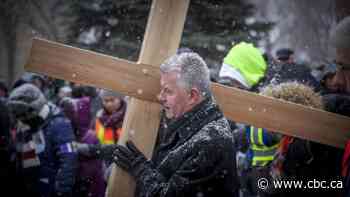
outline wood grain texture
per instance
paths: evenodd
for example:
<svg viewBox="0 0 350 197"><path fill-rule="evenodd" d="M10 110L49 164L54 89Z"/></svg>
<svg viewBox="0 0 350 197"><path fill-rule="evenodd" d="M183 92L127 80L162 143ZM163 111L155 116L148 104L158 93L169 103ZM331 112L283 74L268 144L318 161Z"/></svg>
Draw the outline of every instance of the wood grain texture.
<svg viewBox="0 0 350 197"><path fill-rule="evenodd" d="M189 0L153 0L150 16L149 15L147 26L139 59L139 65L148 64L157 69L153 74L152 81L157 79L157 82L151 83L143 83L147 87L146 91L150 88L159 88L159 66L166 58L175 53L179 45L189 2ZM123 126L123 132L121 138L120 144L124 144L129 137L149 158L153 150L160 121L160 104L135 98L131 98L131 100L128 104L128 108ZM114 166L108 185L107 197L130 197L134 196L135 184L134 179L125 172ZM143 71L147 71L147 68L143 68ZM157 77L153 75L158 73ZM144 78L141 75L140 79Z"/></svg>
<svg viewBox="0 0 350 197"><path fill-rule="evenodd" d="M160 115L160 106L158 103L154 103L147 101L143 101L138 99L132 98L128 103L128 108L124 122L122 127L123 132L118 142L118 144L124 145L127 140L132 140L141 151L150 159L152 152L155 142L159 125ZM108 182L107 191L107 196L124 197L129 197L134 196L135 181L128 173L117 167L113 164L111 175Z"/></svg>
<svg viewBox="0 0 350 197"><path fill-rule="evenodd" d="M104 87L144 100L152 102L157 102L156 97L159 92L159 69L154 66L142 64L137 64L111 57L55 43L42 40L34 40L31 55L26 68L28 70L76 82L93 85L99 87ZM240 122L249 124L290 135L301 137L310 140L338 147L344 147L345 141L349 138L350 124L350 119L346 117L285 102L269 98L245 91L216 84L212 84L215 97L225 114L227 118ZM72 72L76 74L73 78Z"/></svg>
<svg viewBox="0 0 350 197"><path fill-rule="evenodd" d="M349 139L350 129L350 118L321 110L315 109L292 103L264 96L234 88L212 83L212 90L218 103L226 116L234 121L268 129L269 130L288 135L294 136L329 145L342 148L344 147L347 139Z"/></svg>
<svg viewBox="0 0 350 197"><path fill-rule="evenodd" d="M57 78L107 89L118 91L126 95L150 101L156 101L154 95L148 94L153 92L152 89L160 87L159 82L159 68L142 64L138 64L110 56L105 55L57 43L45 40L38 39L34 39L29 60L26 66L26 70L48 75ZM147 83L144 82L146 78Z"/></svg>
<svg viewBox="0 0 350 197"><path fill-rule="evenodd" d="M157 67L167 58L174 54L175 54L180 42L187 11L190 1L188 0L158 0L153 2L152 7L151 13L149 17L141 51L139 58L139 62L146 64L154 65Z"/></svg>

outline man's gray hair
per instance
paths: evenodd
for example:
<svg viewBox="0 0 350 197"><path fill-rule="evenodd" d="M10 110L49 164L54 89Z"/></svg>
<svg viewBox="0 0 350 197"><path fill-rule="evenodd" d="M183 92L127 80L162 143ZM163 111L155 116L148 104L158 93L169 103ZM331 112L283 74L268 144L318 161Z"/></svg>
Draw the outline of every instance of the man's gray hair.
<svg viewBox="0 0 350 197"><path fill-rule="evenodd" d="M210 77L209 70L204 60L196 53L189 52L191 53L184 52L186 53L177 54L172 56L165 61L160 67L161 72L165 73L174 72L180 73L177 79L177 83L188 90L194 87L198 88L202 95L202 96L206 97L211 95L210 86Z"/></svg>
<svg viewBox="0 0 350 197"><path fill-rule="evenodd" d="M349 16L340 21L337 25L334 31L332 32L331 37L331 41L336 48L341 48L350 49L350 16Z"/></svg>

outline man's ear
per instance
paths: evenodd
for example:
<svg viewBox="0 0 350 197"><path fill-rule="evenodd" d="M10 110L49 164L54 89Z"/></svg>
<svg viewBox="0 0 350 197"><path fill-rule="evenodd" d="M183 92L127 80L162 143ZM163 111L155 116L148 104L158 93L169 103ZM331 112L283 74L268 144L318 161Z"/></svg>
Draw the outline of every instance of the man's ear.
<svg viewBox="0 0 350 197"><path fill-rule="evenodd" d="M194 106L195 105L199 103L199 101L200 103L203 97L204 96L200 94L202 93L196 88L192 88L190 91L190 95L189 93L190 99L190 105Z"/></svg>

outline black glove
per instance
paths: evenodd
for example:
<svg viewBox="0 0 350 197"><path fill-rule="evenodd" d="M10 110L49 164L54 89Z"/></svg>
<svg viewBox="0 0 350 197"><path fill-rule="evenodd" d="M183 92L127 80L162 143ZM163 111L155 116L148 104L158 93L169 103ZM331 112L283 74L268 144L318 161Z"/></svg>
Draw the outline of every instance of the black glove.
<svg viewBox="0 0 350 197"><path fill-rule="evenodd" d="M77 142L73 142L73 146L79 154L89 157L91 157L105 160L106 161L112 161L113 155L114 150L115 150L117 145L112 144L110 145L92 144L81 143Z"/></svg>
<svg viewBox="0 0 350 197"><path fill-rule="evenodd" d="M126 147L119 145L118 144L113 154L113 160L116 164L118 166L131 174L132 176L137 177L142 173L145 168L147 164L147 160L143 153L137 149L133 142L127 140Z"/></svg>
<svg viewBox="0 0 350 197"><path fill-rule="evenodd" d="M109 162L112 161L113 157L113 153L117 146L118 145L112 144L108 145L100 145L90 146L90 153L96 157L100 159L102 159Z"/></svg>

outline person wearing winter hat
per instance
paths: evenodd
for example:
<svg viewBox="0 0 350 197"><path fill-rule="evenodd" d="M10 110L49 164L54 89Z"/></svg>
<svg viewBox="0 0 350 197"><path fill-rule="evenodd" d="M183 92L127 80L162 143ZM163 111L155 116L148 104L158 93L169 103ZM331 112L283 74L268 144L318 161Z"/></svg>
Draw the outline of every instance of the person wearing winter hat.
<svg viewBox="0 0 350 197"><path fill-rule="evenodd" d="M99 93L102 100L103 109L98 112L97 115L94 127L95 132L96 130L96 135L99 140L101 144L115 144L118 140L121 134L121 130L124 117L126 109L126 103L123 98L123 95L119 94L119 93L107 90L103 90Z"/></svg>
<svg viewBox="0 0 350 197"><path fill-rule="evenodd" d="M75 144L75 146L79 154L91 160L95 159L99 159L104 160L104 175L106 182L109 176L111 167L112 159L112 153L115 148L122 131L122 125L124 117L126 110L126 103L123 98L124 96L116 92L102 89L99 94L102 100L103 108L98 112L94 123L91 129L85 136L89 136L90 139L93 138L98 140L98 143L92 143L87 141L88 137L83 137L82 140L78 140ZM90 192L94 196L98 196L94 192ZM83 164L87 162L81 163Z"/></svg>
<svg viewBox="0 0 350 197"><path fill-rule="evenodd" d="M320 72L316 79L318 80L321 86L321 94L325 94L334 93L338 90L337 89L332 82L336 72L336 65L335 63L332 63L328 64L322 65Z"/></svg>
<svg viewBox="0 0 350 197"><path fill-rule="evenodd" d="M99 160L99 157L86 153L90 150L86 150L89 146L98 145L99 143L94 131L90 130L92 119L90 112L91 106L91 97L85 96L80 98L74 98L66 97L62 99L59 105L68 118L71 120L76 136L76 140L73 145L74 145L74 149L78 151L79 166L77 174L78 174L75 185L75 189L74 192L75 196L79 196L83 197L87 196L94 197L104 197L106 185L104 178L103 167L103 161ZM98 152L102 152L102 150Z"/></svg>
<svg viewBox="0 0 350 197"><path fill-rule="evenodd" d="M293 59L294 51L292 49L286 48L282 48L276 51L276 59L281 62L290 63L294 63L294 57Z"/></svg>
<svg viewBox="0 0 350 197"><path fill-rule="evenodd" d="M288 82L294 82L294 81L298 82L314 87L317 92L320 87L319 83L316 79L311 73L311 69L307 66L303 64L296 63L293 59L293 55L294 53L292 49L286 48L282 48L276 51L276 61L270 61L268 67L266 71L265 77L259 85L258 89L262 89L266 86L272 84L277 85L281 83Z"/></svg>
<svg viewBox="0 0 350 197"><path fill-rule="evenodd" d="M334 77L332 81L333 86L336 88L337 92L350 94L350 16L349 16L345 18L340 22L332 33L330 39L336 49L336 56L335 61L337 68L337 70Z"/></svg>
<svg viewBox="0 0 350 197"><path fill-rule="evenodd" d="M240 43L232 47L231 49L224 59L222 66L219 73L219 83L244 89L251 89L252 87L257 85L264 76L267 68L267 65L261 52L256 48L252 44L244 42L240 42Z"/></svg>
<svg viewBox="0 0 350 197"><path fill-rule="evenodd" d="M49 104L41 91L35 86L31 84L23 84L12 91L8 100L8 104L11 111L16 119L16 148L21 166L20 171L24 176L24 180L26 187L26 193L30 196L41 196L45 197L62 196L71 196L74 183L77 165L77 155L72 148L72 143L75 137L72 128L71 123L55 105Z"/></svg>
<svg viewBox="0 0 350 197"><path fill-rule="evenodd" d="M107 155L106 154L98 155L99 152L103 153L106 149L110 153L113 148L113 144L117 144L122 132L122 126L126 110L127 104L125 100L123 95L113 91L103 89L99 94L102 100L102 104L103 108L99 111L98 111L93 125L91 130L93 131L99 142L99 146L90 146L93 148L89 151L92 152L95 157L104 159L105 177L109 177L108 171L107 169L111 167L111 154Z"/></svg>
<svg viewBox="0 0 350 197"><path fill-rule="evenodd" d="M329 84L333 87L334 93L330 94L324 95L324 100L326 105L330 111L344 115L349 116L350 110L350 49L350 16L347 16L339 22L331 34L330 40L332 44L336 49L336 58L335 56L336 71L333 77L329 80ZM342 164L342 175L344 178L344 196L350 196L350 141L348 141L345 147Z"/></svg>
<svg viewBox="0 0 350 197"><path fill-rule="evenodd" d="M260 83L264 77L266 72L267 66L265 59L262 53L252 44L244 42L240 42L232 47L224 59L222 66L219 72L219 76L218 83L229 86L251 91L255 91L256 88ZM245 169L248 165L246 161L246 149L239 149L238 147L247 147L246 140L237 140L236 143L238 150L237 159L237 169L238 174L245 174ZM235 137L242 139L246 139L245 130L245 124L236 123L232 120L228 120L230 124ZM239 181L241 185L240 189L243 193L247 193L248 186L243 185L246 181L244 176L238 176Z"/></svg>
<svg viewBox="0 0 350 197"><path fill-rule="evenodd" d="M253 151L252 158L253 162L255 156L258 161L269 161L262 167L254 168L247 176L252 183L251 184L260 194L260 196L290 196L303 195L312 193L318 196L338 196L340 190L305 190L296 188L287 190L281 190L271 187L267 190L260 190L257 186L257 181L261 178L271 181L276 180L315 180L339 181L336 163L339 159L340 154L338 150L332 147L314 142L302 139L297 136L288 136L284 135L281 140L273 145L278 144L275 147L271 146L271 138L278 133L262 129L261 137L251 136L252 142L257 144L251 144L250 149L255 149L254 145L261 149L258 156L253 154L258 151ZM261 94L270 97L318 109L323 109L322 97L310 87L297 82L288 82L275 85L272 84L262 89ZM262 145L274 148L266 151L265 155L261 154L263 152ZM273 150L273 154L269 155L269 151ZM270 157L263 158L267 153Z"/></svg>

